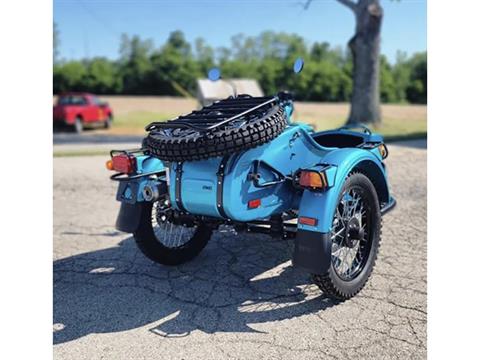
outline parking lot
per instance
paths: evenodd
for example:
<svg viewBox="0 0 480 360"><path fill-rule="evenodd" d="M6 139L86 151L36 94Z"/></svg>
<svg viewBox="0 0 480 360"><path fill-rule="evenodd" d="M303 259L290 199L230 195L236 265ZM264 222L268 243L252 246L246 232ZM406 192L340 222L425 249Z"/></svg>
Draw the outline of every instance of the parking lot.
<svg viewBox="0 0 480 360"><path fill-rule="evenodd" d="M291 267L292 241L278 240L265 235L238 235L226 227L217 232L200 256L188 264L170 268L157 265L146 259L137 249L131 236L114 230L114 225L119 203L115 201L116 183L110 181L104 166L105 157L55 157L54 162L54 355L56 359L339 359L375 358L380 359L426 359L427 277L426 201L427 197L426 171L427 159L426 140L418 140L389 145L390 156L387 162L393 192L398 204L395 210L384 217L383 238L379 257L372 276L365 289L353 299L339 304L324 297L317 287L310 284L308 275Z"/></svg>

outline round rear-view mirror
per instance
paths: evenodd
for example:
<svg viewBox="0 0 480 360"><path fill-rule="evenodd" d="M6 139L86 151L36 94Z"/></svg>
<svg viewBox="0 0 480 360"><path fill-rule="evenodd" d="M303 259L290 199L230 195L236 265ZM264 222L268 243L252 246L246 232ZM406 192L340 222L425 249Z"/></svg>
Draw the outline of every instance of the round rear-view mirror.
<svg viewBox="0 0 480 360"><path fill-rule="evenodd" d="M304 66L304 62L303 58L297 58L294 63L293 68L294 73L300 73L302 70Z"/></svg>
<svg viewBox="0 0 480 360"><path fill-rule="evenodd" d="M211 68L208 72L208 79L212 81L216 81L220 79L221 75L220 69L215 67L213 68Z"/></svg>

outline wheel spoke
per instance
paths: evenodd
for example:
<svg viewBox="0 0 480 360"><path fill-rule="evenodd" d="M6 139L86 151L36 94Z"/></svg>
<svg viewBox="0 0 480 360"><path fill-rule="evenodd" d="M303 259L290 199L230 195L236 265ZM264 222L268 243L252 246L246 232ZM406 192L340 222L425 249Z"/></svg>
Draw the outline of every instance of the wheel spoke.
<svg viewBox="0 0 480 360"><path fill-rule="evenodd" d="M191 240L198 226L189 227L181 225L177 225L170 221L168 219L166 212L169 208L159 201L154 204L152 211L152 226L155 237L162 245L168 248L177 248L183 246Z"/></svg>
<svg viewBox="0 0 480 360"><path fill-rule="evenodd" d="M348 281L354 278L360 273L365 262L366 251L368 251L369 228L368 215L369 206L365 201L365 192L357 187L344 192L336 208L334 218L331 229L332 253L332 265L339 276L343 279Z"/></svg>
<svg viewBox="0 0 480 360"><path fill-rule="evenodd" d="M331 239L332 237L332 239L337 237L338 236L343 232L345 231L345 227L341 227L343 228L341 229L333 235L332 235Z"/></svg>

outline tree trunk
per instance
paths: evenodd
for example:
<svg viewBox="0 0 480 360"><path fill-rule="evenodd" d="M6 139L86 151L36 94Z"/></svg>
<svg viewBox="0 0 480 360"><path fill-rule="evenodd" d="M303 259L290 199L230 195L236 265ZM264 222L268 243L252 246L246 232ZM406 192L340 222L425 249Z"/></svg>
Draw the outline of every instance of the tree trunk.
<svg viewBox="0 0 480 360"><path fill-rule="evenodd" d="M383 10L378 0L359 0L355 7L354 11L356 18L356 33L349 42L349 46L351 50L353 58L353 90L350 113L347 124L359 123L371 123L376 124L381 123L379 78L380 57L380 33L383 14Z"/></svg>

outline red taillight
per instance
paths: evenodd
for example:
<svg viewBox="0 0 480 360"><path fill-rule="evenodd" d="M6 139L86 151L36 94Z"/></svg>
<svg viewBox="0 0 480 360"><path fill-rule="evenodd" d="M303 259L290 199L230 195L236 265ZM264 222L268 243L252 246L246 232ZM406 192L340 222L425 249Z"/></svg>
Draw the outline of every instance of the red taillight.
<svg viewBox="0 0 480 360"><path fill-rule="evenodd" d="M303 187L306 187L316 189L322 189L328 187L328 185L326 177L324 173L323 172L309 171L304 170L300 172L299 185Z"/></svg>
<svg viewBox="0 0 480 360"><path fill-rule="evenodd" d="M317 224L317 219L313 218L305 217L299 217L298 221L300 224L312 226L316 226Z"/></svg>
<svg viewBox="0 0 480 360"><path fill-rule="evenodd" d="M258 208L261 204L261 199L256 199L248 201L248 207L249 209L253 209Z"/></svg>
<svg viewBox="0 0 480 360"><path fill-rule="evenodd" d="M112 164L113 170L117 171L121 173L129 174L135 172L136 170L136 160L134 156L130 156L125 154L121 154L112 157Z"/></svg>

